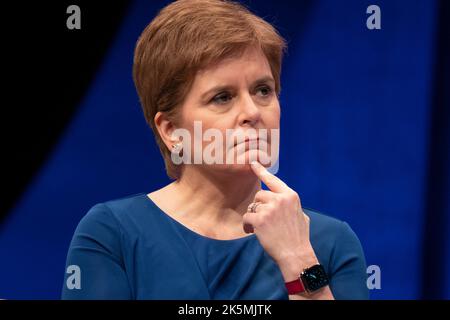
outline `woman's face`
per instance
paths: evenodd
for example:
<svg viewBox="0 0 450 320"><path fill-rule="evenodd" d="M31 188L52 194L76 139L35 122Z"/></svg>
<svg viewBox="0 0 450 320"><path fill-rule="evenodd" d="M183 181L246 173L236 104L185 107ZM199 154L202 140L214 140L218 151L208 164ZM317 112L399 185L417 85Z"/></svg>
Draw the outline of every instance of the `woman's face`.
<svg viewBox="0 0 450 320"><path fill-rule="evenodd" d="M192 163L203 166L209 170L224 170L228 172L251 171L249 164L251 160L257 160L266 166L274 165L272 155L278 156L278 141L280 114L280 106L275 90L275 82L268 61L260 49L248 48L241 56L225 59L198 72L181 109L181 118L179 126L189 131L192 138L190 147ZM183 144L183 152L190 146ZM272 159L270 163L264 163L268 159ZM221 157L223 165L218 161Z"/></svg>

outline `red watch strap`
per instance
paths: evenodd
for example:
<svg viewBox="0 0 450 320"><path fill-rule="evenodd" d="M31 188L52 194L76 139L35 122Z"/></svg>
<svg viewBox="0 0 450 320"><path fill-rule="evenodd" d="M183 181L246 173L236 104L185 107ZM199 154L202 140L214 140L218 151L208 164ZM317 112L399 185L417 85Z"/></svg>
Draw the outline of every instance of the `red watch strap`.
<svg viewBox="0 0 450 320"><path fill-rule="evenodd" d="M300 279L296 279L296 280L288 282L285 283L286 289L287 287L288 293L289 295L294 294L302 293L305 292L305 289L303 284L301 280Z"/></svg>

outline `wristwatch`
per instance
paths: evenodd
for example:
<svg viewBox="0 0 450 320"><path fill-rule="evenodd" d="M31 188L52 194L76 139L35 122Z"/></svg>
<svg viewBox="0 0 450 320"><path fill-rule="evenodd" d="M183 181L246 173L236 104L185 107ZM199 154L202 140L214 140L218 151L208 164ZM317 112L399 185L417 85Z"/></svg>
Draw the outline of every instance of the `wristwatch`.
<svg viewBox="0 0 450 320"><path fill-rule="evenodd" d="M327 275L323 266L319 264L317 264L310 267L303 270L303 271L296 280L285 283L289 295L301 293L305 292L311 293L329 284L329 279Z"/></svg>

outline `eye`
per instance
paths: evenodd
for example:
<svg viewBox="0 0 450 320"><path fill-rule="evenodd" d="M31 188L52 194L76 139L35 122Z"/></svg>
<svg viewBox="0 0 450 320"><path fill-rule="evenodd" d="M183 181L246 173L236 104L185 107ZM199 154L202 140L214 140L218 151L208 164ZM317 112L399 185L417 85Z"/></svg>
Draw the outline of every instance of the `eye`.
<svg viewBox="0 0 450 320"><path fill-rule="evenodd" d="M230 93L226 92L221 92L223 93L220 93L214 97L212 98L211 102L218 104L226 104L230 99L231 101L232 97Z"/></svg>
<svg viewBox="0 0 450 320"><path fill-rule="evenodd" d="M270 96L272 94L273 90L270 86L265 85L257 88L257 93L260 93L260 96L265 97Z"/></svg>

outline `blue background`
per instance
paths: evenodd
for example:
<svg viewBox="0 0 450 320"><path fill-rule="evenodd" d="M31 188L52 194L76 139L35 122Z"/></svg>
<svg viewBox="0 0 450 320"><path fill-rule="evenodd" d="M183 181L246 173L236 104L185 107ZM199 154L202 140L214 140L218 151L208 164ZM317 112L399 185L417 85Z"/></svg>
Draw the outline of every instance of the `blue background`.
<svg viewBox="0 0 450 320"><path fill-rule="evenodd" d="M322 1L246 1L251 10L273 23L287 40L289 48L283 64L281 101L282 111L280 168L278 176L299 193L304 206L347 221L358 235L364 248L368 265L378 265L381 269L381 290L371 290L372 299L389 299L450 298L450 276L434 274L440 284L426 288L424 276L429 271L449 271L448 232L450 209L447 193L443 205L430 212L430 165L436 68L438 23L438 2L429 0L407 1ZM140 192L149 192L168 183L162 158L142 114L131 76L134 45L145 26L168 1L133 1L109 50L76 113L46 161L8 215L0 230L0 299L58 299L61 291L67 250L76 225L89 208L96 203ZM366 7L376 3L381 9L381 30L367 30L366 25ZM440 216L439 230L433 230L433 215ZM433 243L433 232L443 233L440 242ZM450 177L447 170L439 173L448 184ZM447 154L448 146L439 146Z"/></svg>

